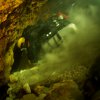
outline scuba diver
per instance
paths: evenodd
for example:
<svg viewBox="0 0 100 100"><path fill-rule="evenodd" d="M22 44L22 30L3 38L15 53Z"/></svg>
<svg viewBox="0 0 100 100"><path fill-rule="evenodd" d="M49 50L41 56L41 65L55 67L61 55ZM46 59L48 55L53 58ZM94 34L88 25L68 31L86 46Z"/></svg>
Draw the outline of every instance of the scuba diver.
<svg viewBox="0 0 100 100"><path fill-rule="evenodd" d="M27 55L31 63L36 62L40 59L41 53L42 52L43 52L42 46L45 42L49 42L47 41L56 34L57 34L57 30L56 29L52 29L51 31L51 29L47 23L41 23L41 24L34 26L29 26L24 30L22 35L25 39L25 45L27 49Z"/></svg>
<svg viewBox="0 0 100 100"><path fill-rule="evenodd" d="M36 63L41 57L41 52L43 52L43 47L42 49L43 44L48 43L48 45L52 47L52 45L48 42L52 37L53 39L57 46L58 46L57 41L54 36L56 36L56 37L60 42L62 39L63 38L59 35L58 31L64 27L65 26L69 24L70 22L66 19L64 14L58 13L60 14L57 14L53 16L52 16L45 22L44 22L40 20L38 22L36 25L30 25L25 28L22 34L22 36L18 41L18 47L22 50L24 48L28 49L27 50L27 54L28 58L29 59L31 63Z"/></svg>

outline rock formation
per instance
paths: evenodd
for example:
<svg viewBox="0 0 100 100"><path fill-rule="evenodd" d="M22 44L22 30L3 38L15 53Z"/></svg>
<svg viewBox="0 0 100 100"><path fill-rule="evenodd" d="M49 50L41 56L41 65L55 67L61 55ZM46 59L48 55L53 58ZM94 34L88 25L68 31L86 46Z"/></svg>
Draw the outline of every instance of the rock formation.
<svg viewBox="0 0 100 100"><path fill-rule="evenodd" d="M36 22L38 19L38 15L40 11L41 6L44 4L45 4L46 0L33 0L29 1L25 0L1 0L0 3L0 85L5 82L6 82L10 72L11 68L12 65L14 61L13 56L13 49L14 45L18 39L21 35L23 31L23 29L29 25L36 23Z"/></svg>

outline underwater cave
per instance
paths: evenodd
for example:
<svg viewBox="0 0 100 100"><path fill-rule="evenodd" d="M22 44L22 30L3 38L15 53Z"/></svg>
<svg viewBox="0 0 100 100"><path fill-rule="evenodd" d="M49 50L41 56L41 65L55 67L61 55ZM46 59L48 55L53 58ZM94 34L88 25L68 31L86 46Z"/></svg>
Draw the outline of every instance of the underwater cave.
<svg viewBox="0 0 100 100"><path fill-rule="evenodd" d="M100 0L86 0L88 1L82 0L28 0L30 1L24 0L1 0L0 3L0 100L59 100L100 100L100 75L99 71L100 67L100 32L99 28L100 24Z"/></svg>

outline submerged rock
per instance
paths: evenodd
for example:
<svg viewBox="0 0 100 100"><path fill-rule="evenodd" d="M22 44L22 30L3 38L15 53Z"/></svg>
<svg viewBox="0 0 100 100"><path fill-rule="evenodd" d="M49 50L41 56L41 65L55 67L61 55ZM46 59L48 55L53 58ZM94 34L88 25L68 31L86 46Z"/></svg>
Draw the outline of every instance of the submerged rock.
<svg viewBox="0 0 100 100"><path fill-rule="evenodd" d="M84 82L83 80L85 79L86 75L87 72L85 67L80 66L75 69L73 66L70 70L70 72L67 68L65 72L61 73L57 72L55 72L55 70L51 73L43 73L43 69L41 69L41 66L37 66L29 69L19 71L14 73L10 75L9 88L7 92L9 96L9 98L12 98L13 100L17 97L20 92L24 95L27 93L34 93L36 95L39 100L41 100L45 97L45 100L56 100L59 96L59 100L62 100L61 98L63 97L63 100L71 99L69 95L77 99L74 100L79 100L76 98L80 98L82 95L79 89L83 82ZM68 95L68 98L66 99L66 95ZM53 95L54 97L56 99L53 99ZM74 79L75 81L75 82L73 81ZM58 95L57 98L56 95L57 95ZM49 71L49 66L48 69ZM43 98L41 99L38 98ZM23 92L24 90L24 94ZM45 69L44 70L45 72Z"/></svg>
<svg viewBox="0 0 100 100"><path fill-rule="evenodd" d="M22 100L36 100L36 96L33 94L26 94L28 95L24 95L23 98L19 99Z"/></svg>
<svg viewBox="0 0 100 100"><path fill-rule="evenodd" d="M83 96L81 92L78 87L78 86L75 82L71 80L67 80L66 82L58 83L54 84L52 88L45 98L43 99L46 100L84 100Z"/></svg>
<svg viewBox="0 0 100 100"><path fill-rule="evenodd" d="M28 83L26 83L23 85L23 89L27 92L25 93L31 93L31 91L30 87Z"/></svg>

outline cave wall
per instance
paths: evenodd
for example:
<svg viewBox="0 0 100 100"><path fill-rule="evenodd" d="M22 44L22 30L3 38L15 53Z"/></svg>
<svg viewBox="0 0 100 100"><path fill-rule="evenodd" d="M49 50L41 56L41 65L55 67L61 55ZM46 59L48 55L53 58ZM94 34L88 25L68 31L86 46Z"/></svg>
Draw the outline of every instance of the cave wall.
<svg viewBox="0 0 100 100"><path fill-rule="evenodd" d="M39 19L38 15L41 10L42 5L46 3L47 0L1 0L0 3L0 84L1 86L3 82L4 84L7 80L8 79L11 68L11 64L12 65L14 61L13 56L13 49L16 42L21 35L23 31L23 29L29 25L33 24Z"/></svg>

